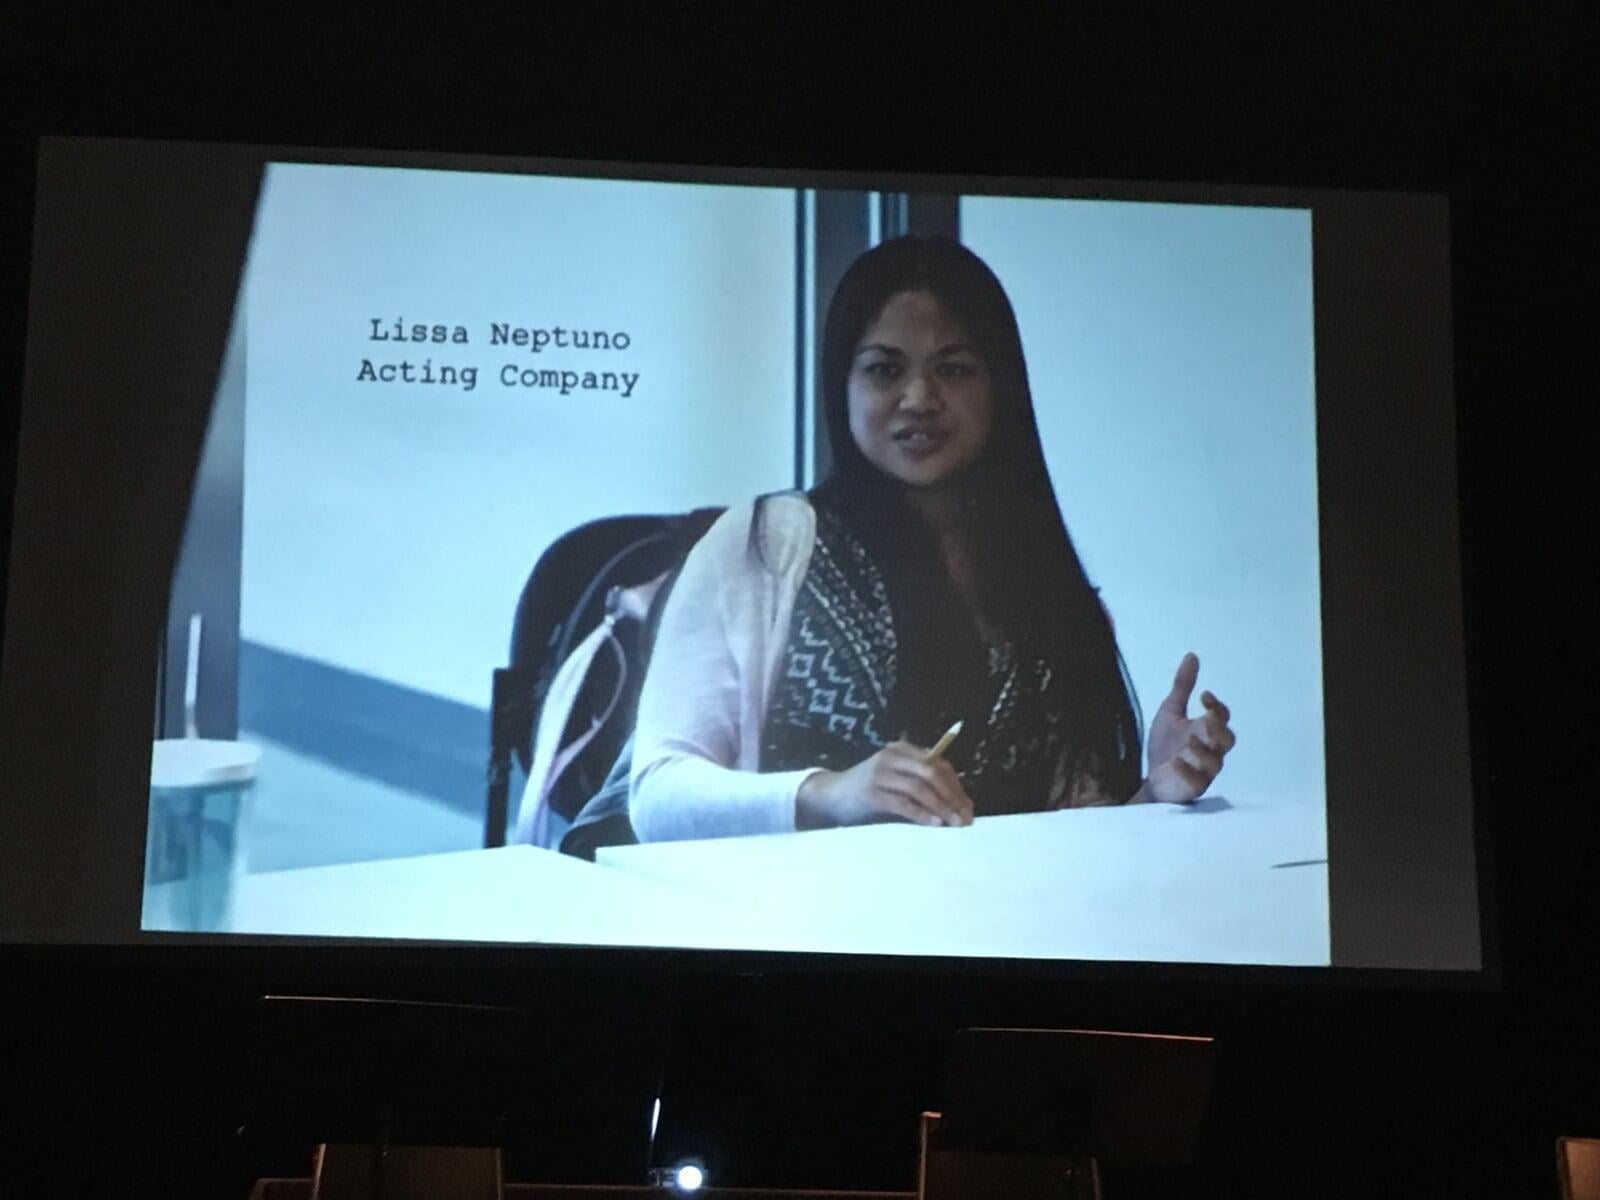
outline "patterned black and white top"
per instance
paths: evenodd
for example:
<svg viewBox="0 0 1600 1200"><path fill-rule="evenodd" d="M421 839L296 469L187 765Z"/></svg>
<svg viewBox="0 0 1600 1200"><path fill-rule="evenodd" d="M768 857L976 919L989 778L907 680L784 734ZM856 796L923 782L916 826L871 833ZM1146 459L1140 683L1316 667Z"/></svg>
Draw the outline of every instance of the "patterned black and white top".
<svg viewBox="0 0 1600 1200"><path fill-rule="evenodd" d="M894 616L882 575L866 548L835 513L818 509L815 547L798 595L762 733L761 770L774 771L820 766L830 770L847 770L901 735L901 731L887 728L896 681L899 648ZM963 731L946 756L959 773L979 815L1039 811L1069 802L1063 775L1064 745L1061 674L1044 661L1007 642L989 646L985 695L971 698Z"/></svg>

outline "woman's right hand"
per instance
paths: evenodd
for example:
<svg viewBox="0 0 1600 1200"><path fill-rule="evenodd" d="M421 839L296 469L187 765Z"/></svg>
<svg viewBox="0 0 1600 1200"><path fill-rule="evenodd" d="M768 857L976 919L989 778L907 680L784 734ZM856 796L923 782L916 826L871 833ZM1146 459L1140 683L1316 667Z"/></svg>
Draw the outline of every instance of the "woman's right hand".
<svg viewBox="0 0 1600 1200"><path fill-rule="evenodd" d="M797 828L806 829L863 824L889 816L928 826L965 826L973 821L973 804L948 759L927 760L928 751L902 741L888 745L854 767L841 772L820 770L804 779L796 798Z"/></svg>

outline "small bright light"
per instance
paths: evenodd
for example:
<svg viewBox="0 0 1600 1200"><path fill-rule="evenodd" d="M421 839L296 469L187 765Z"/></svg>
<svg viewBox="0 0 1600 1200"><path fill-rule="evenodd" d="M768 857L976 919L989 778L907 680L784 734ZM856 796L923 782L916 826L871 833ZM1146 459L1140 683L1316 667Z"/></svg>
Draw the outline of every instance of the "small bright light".
<svg viewBox="0 0 1600 1200"><path fill-rule="evenodd" d="M677 1168L675 1176L675 1185L680 1191L689 1192L697 1191L704 1183L705 1177L702 1168L695 1164L689 1163Z"/></svg>
<svg viewBox="0 0 1600 1200"><path fill-rule="evenodd" d="M652 1143L656 1135L661 1109L661 1101L658 1096L654 1102L652 1111L650 1129L650 1136Z"/></svg>

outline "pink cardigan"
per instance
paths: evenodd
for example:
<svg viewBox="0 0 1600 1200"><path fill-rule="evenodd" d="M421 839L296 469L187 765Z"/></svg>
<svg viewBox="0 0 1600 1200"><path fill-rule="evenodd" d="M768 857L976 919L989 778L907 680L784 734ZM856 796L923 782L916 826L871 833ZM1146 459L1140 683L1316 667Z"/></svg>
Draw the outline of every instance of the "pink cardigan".
<svg viewBox="0 0 1600 1200"><path fill-rule="evenodd" d="M815 513L803 495L775 496L768 501L763 526L765 563L756 559L749 542L754 505L746 502L724 513L689 554L665 608L640 699L633 754L629 810L633 828L642 842L794 831L796 795L803 780L818 768L778 772L758 771L760 736L788 635L794 601L808 569L815 540Z"/></svg>

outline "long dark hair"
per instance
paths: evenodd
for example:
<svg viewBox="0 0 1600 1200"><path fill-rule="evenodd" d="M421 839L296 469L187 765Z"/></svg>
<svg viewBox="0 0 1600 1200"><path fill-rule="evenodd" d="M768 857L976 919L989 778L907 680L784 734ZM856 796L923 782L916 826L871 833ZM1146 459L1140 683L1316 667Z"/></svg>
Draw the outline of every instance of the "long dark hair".
<svg viewBox="0 0 1600 1200"><path fill-rule="evenodd" d="M987 660L972 619L951 588L932 530L908 503L904 486L867 460L850 431L848 380L859 340L893 296L908 291L928 291L958 321L988 368L993 400L991 431L985 449L957 483L982 614L1020 648L1037 653L1059 673L1070 770L1090 772L1109 796L1126 799L1140 786L1142 727L1137 705L1106 611L1087 577L1061 515L1042 452L1017 320L1000 282L978 255L948 237L905 236L885 242L856 259L839 282L825 321L819 381L833 464L827 479L813 492L813 502L838 514L869 549L885 577L898 638L898 672L890 711L899 728L928 744L954 717L973 718L972 697L982 697Z"/></svg>

